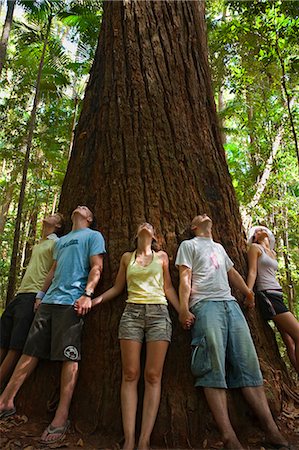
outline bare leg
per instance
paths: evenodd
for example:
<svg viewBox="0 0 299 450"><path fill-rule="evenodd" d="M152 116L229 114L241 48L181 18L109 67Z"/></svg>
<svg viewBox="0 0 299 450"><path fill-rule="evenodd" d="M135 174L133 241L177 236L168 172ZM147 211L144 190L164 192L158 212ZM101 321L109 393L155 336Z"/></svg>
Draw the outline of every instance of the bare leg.
<svg viewBox="0 0 299 450"><path fill-rule="evenodd" d="M133 450L135 445L135 430L137 406L138 399L137 388L138 382L140 375L140 356L142 345L142 343L131 340L121 339L120 343L122 363L122 373L121 396L122 419L125 441L123 448L125 450Z"/></svg>
<svg viewBox="0 0 299 450"><path fill-rule="evenodd" d="M226 390L217 388L204 388L204 392L210 409L212 413L222 437L224 444L225 448L230 449L243 449L243 448L237 437L229 419L227 403Z"/></svg>
<svg viewBox="0 0 299 450"><path fill-rule="evenodd" d="M295 343L291 336L288 333L284 332L277 324L277 329L278 329L281 335L283 341L286 347L287 353L290 361L292 365L298 373L299 373L299 372L296 355L296 348Z"/></svg>
<svg viewBox="0 0 299 450"><path fill-rule="evenodd" d="M10 349L7 353L5 357L1 363L0 370L0 386L4 384L8 380L12 373L22 353L20 350L16 350Z"/></svg>
<svg viewBox="0 0 299 450"><path fill-rule="evenodd" d="M169 345L169 341L153 341L147 343L147 349L145 371L144 375L145 383L145 391L144 395L142 419L141 432L138 445L138 450L148 450L150 447L150 437L155 423L158 410L160 404L161 390L161 381L164 363L166 355Z"/></svg>
<svg viewBox="0 0 299 450"><path fill-rule="evenodd" d="M275 444L288 445L286 440L279 431L277 426L272 416L267 400L264 390L263 386L259 386L255 387L246 387L241 389L247 401L253 410L260 421L261 425L266 433L266 438L271 444Z"/></svg>
<svg viewBox="0 0 299 450"><path fill-rule="evenodd" d="M0 412L4 410L11 409L14 407L14 399L17 393L22 385L26 379L33 371L37 365L38 361L38 358L31 356L26 355L22 355L19 360L11 378L5 389L0 397Z"/></svg>
<svg viewBox="0 0 299 450"><path fill-rule="evenodd" d="M8 350L9 349L4 348L0 348L0 363L1 365L3 361L7 354Z"/></svg>
<svg viewBox="0 0 299 450"><path fill-rule="evenodd" d="M59 428L65 426L68 418L69 410L73 394L76 384L78 377L78 362L74 361L65 361L62 366L61 377L60 398L57 410L56 411L55 416L51 423L51 427ZM51 442L51 440L55 440L58 436L54 433L49 435L46 429L41 438L44 441Z"/></svg>
<svg viewBox="0 0 299 450"><path fill-rule="evenodd" d="M283 341L284 340L290 360L298 374L299 372L299 323L291 312L287 312L285 313L279 314L273 318L273 320L282 336Z"/></svg>

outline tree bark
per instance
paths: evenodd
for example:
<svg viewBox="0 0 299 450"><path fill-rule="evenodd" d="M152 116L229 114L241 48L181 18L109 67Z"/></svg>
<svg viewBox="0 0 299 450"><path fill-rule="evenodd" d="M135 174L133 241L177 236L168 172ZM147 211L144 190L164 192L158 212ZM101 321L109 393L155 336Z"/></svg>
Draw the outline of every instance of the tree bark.
<svg viewBox="0 0 299 450"><path fill-rule="evenodd" d="M207 212L214 220L214 240L222 242L239 270L244 274L246 265L245 257L246 249L239 210L229 174L221 141L207 60L206 30L204 20L204 2L190 1L149 1L104 1L104 13L99 42L75 136L72 152L61 195L60 210L68 217L77 204L86 204L94 211L106 240L109 257L106 258L103 279L97 291L110 287L117 272L121 254L129 249L138 224L146 219L155 226L161 243L170 256L172 277L177 287L178 275L173 263L178 245L187 235L191 219L200 212ZM119 392L121 377L120 351L117 336L118 323L123 309L125 296L92 311L86 319L83 340L83 359L71 413L76 428L84 432L99 430L102 436L109 436L110 441L120 440L122 435ZM173 322L173 340L169 350L163 376L161 405L152 438L152 445L171 448L201 447L204 440L215 426L201 392L197 395L190 372L190 335L180 328L175 314L171 311ZM259 316L254 314L250 323L269 388L273 389L271 405L275 414L280 410L283 396L282 381L290 383L276 346L272 331L265 328ZM29 413L41 414L50 394L53 399L58 391L57 381L50 393L44 387L49 385L49 376L55 379L58 368L45 364L26 386L19 401ZM244 433L250 422L245 405L237 393L234 398L233 419Z"/></svg>
<svg viewBox="0 0 299 450"><path fill-rule="evenodd" d="M8 0L7 3L7 12L4 25L3 28L0 43L0 76L2 71L5 62L6 56L7 47L12 23L14 10L16 2L16 0Z"/></svg>

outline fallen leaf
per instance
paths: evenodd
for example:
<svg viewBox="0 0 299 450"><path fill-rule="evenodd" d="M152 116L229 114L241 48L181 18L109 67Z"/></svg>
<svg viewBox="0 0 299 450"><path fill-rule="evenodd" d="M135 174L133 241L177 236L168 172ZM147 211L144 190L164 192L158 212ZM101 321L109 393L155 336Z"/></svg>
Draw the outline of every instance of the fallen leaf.
<svg viewBox="0 0 299 450"><path fill-rule="evenodd" d="M202 448L203 446L204 450L207 446L207 442L208 443L207 439L205 439L202 444Z"/></svg>
<svg viewBox="0 0 299 450"><path fill-rule="evenodd" d="M80 447L83 447L84 445L84 443L82 439L81 438L77 441L76 445Z"/></svg>

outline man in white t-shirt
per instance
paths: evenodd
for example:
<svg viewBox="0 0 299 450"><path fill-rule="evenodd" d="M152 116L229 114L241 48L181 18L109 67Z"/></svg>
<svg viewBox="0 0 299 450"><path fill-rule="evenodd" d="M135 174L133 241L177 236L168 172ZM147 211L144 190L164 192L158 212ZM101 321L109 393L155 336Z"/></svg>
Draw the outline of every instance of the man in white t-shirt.
<svg viewBox="0 0 299 450"><path fill-rule="evenodd" d="M249 307L254 307L254 294L247 286L238 272L233 268L233 264L221 244L214 242L212 238L212 220L205 214L194 217L191 228L195 235L194 239L183 241L179 248L176 260L176 265L179 269L180 275L180 286L179 290L180 304L180 320L184 328L189 328L192 324L192 343L193 351L191 365L192 372L196 379L195 386L203 387L206 398L222 437L225 447L231 449L239 449L243 448L232 427L228 413L226 394L226 388L241 388L246 399L254 410L267 434L268 441L275 445L288 446L287 442L280 433L272 417L263 388L263 380L254 346L246 320L236 300L232 295L229 282L246 296L245 305Z"/></svg>

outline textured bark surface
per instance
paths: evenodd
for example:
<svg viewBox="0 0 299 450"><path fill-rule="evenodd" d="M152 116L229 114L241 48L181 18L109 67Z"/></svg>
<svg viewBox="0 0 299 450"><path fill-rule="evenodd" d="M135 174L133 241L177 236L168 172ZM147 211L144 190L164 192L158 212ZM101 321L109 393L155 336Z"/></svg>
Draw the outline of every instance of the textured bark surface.
<svg viewBox="0 0 299 450"><path fill-rule="evenodd" d="M60 209L67 217L77 204L86 204L94 211L107 242L108 256L105 262L104 276L99 291L108 288L115 278L121 254L129 248L137 226L142 221L147 220L155 226L164 248L170 256L173 281L177 284L178 276L173 263L178 244L185 237L191 218L202 211L208 213L214 220L214 239L222 243L240 271L245 272L245 243L239 211L227 166L218 127L208 65L203 2L172 2L116 1L104 3L104 16L98 47L74 141L74 145L62 191ZM119 397L119 390L121 377L120 354L117 336L118 322L124 306L124 296L91 312L86 320L80 376L72 407L72 417L77 429L87 432L98 430L115 441L122 436ZM202 394L195 391L189 368L189 334L182 331L173 312L173 340L169 350L164 372L161 404L152 439L153 444L172 448L193 446L200 447L206 435L215 429ZM272 405L277 413L282 403L283 389L279 377L289 384L288 379L269 330L264 331L258 317L254 315L251 326L267 381L273 396ZM43 414L46 401L57 390L57 380L52 387L49 378L56 379L58 368L45 364L25 387L19 401L25 407L30 409L26 397L38 399L31 411ZM233 420L244 432L251 420L240 396L236 393L231 400Z"/></svg>

